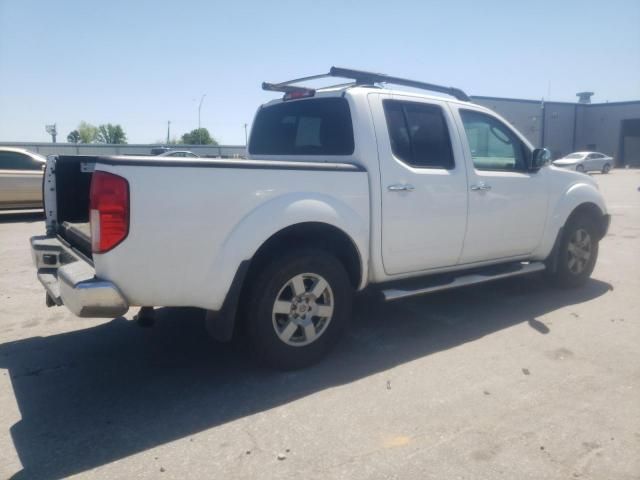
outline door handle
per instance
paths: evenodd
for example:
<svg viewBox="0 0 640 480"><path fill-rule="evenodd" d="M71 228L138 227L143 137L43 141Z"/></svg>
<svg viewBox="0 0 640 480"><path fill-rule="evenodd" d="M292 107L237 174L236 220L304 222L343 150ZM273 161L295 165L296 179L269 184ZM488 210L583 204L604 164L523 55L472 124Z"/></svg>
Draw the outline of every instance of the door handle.
<svg viewBox="0 0 640 480"><path fill-rule="evenodd" d="M479 182L478 184L472 185L470 187L471 190L474 191L486 191L491 190L491 186L486 184L483 182Z"/></svg>
<svg viewBox="0 0 640 480"><path fill-rule="evenodd" d="M400 192L404 191L406 192L410 192L415 190L414 186L410 184L393 184L395 185L390 185L386 188L390 191L395 192Z"/></svg>

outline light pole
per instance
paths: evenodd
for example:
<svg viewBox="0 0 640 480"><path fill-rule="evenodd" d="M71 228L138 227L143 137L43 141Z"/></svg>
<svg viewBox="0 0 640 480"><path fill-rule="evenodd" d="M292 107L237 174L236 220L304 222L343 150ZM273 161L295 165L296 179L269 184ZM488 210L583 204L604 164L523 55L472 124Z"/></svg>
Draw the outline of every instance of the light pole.
<svg viewBox="0 0 640 480"><path fill-rule="evenodd" d="M45 125L45 128L48 134L50 134L52 138L52 143L56 143L57 129L57 124L55 123L51 125Z"/></svg>
<svg viewBox="0 0 640 480"><path fill-rule="evenodd" d="M171 121L169 120L167 123L167 137L166 142L167 146L169 145L170 141L170 125Z"/></svg>
<svg viewBox="0 0 640 480"><path fill-rule="evenodd" d="M248 141L247 132L247 123L244 123L245 142L245 149L246 149Z"/></svg>
<svg viewBox="0 0 640 480"><path fill-rule="evenodd" d="M198 112L198 128L199 144L202 145L201 124L201 109L204 99L206 96L206 94L203 94L199 103Z"/></svg>

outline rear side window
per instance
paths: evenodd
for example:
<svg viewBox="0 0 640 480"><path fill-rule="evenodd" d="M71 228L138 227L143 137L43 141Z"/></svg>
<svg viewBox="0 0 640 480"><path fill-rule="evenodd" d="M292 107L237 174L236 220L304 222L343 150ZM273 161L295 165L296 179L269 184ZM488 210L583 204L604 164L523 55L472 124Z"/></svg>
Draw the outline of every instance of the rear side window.
<svg viewBox="0 0 640 480"><path fill-rule="evenodd" d="M263 108L258 112L252 128L249 150L251 154L274 155L351 155L354 151L354 142L351 116L348 102L343 98L336 97L286 102Z"/></svg>
<svg viewBox="0 0 640 480"><path fill-rule="evenodd" d="M383 104L393 153L399 159L412 166L422 168L433 168L454 169L454 161L448 128L441 107L419 103L390 100L385 100Z"/></svg>
<svg viewBox="0 0 640 480"><path fill-rule="evenodd" d="M0 151L0 169L13 170L42 170L44 163L36 161L29 156L21 153L9 151Z"/></svg>

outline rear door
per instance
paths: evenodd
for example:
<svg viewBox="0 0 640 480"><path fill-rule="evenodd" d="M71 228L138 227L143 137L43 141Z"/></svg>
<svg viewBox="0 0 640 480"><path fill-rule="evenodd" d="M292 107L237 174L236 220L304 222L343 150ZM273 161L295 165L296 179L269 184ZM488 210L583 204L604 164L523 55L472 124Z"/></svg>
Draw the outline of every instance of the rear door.
<svg viewBox="0 0 640 480"><path fill-rule="evenodd" d="M373 115L379 153L382 223L382 259L385 272L390 275L422 271L435 268L456 265L461 253L466 225L467 209L466 173L462 154L451 114L445 102L403 95L371 94L369 100Z"/></svg>
<svg viewBox="0 0 640 480"><path fill-rule="evenodd" d="M461 130L464 134L468 169L469 211L466 237L460 263L467 264L524 256L532 252L540 243L546 219L548 198L548 187L545 179L548 169L544 168L534 172L529 170L530 149L520 137L499 118L471 107L456 107Z"/></svg>
<svg viewBox="0 0 640 480"><path fill-rule="evenodd" d="M594 159L592 162L591 169L594 170L601 171L603 168L607 158L604 154L596 153L592 155L594 155Z"/></svg>
<svg viewBox="0 0 640 480"><path fill-rule="evenodd" d="M25 154L19 152L7 151L0 151L0 207L7 208L15 208L38 207L42 204L42 179L44 163L40 162Z"/></svg>

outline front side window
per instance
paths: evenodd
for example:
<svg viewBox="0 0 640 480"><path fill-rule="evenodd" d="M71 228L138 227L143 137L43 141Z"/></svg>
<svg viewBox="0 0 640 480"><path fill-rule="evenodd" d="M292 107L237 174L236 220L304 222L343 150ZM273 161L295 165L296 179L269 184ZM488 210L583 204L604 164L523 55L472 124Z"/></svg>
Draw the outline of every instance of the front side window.
<svg viewBox="0 0 640 480"><path fill-rule="evenodd" d="M526 171L528 167L528 150L522 141L503 123L491 116L471 110L460 110L475 169L481 170Z"/></svg>
<svg viewBox="0 0 640 480"><path fill-rule="evenodd" d="M259 111L253 124L249 146L250 153L260 155L351 155L354 151L354 139L351 115L347 100L341 97L330 97L284 102L263 108Z"/></svg>
<svg viewBox="0 0 640 480"><path fill-rule="evenodd" d="M413 102L386 100L383 103L393 154L400 160L412 166L420 168L435 168L454 169L454 162L448 128L441 107Z"/></svg>
<svg viewBox="0 0 640 480"><path fill-rule="evenodd" d="M29 156L18 152L6 151L0 151L0 169L11 170L42 170L44 163L35 160Z"/></svg>

